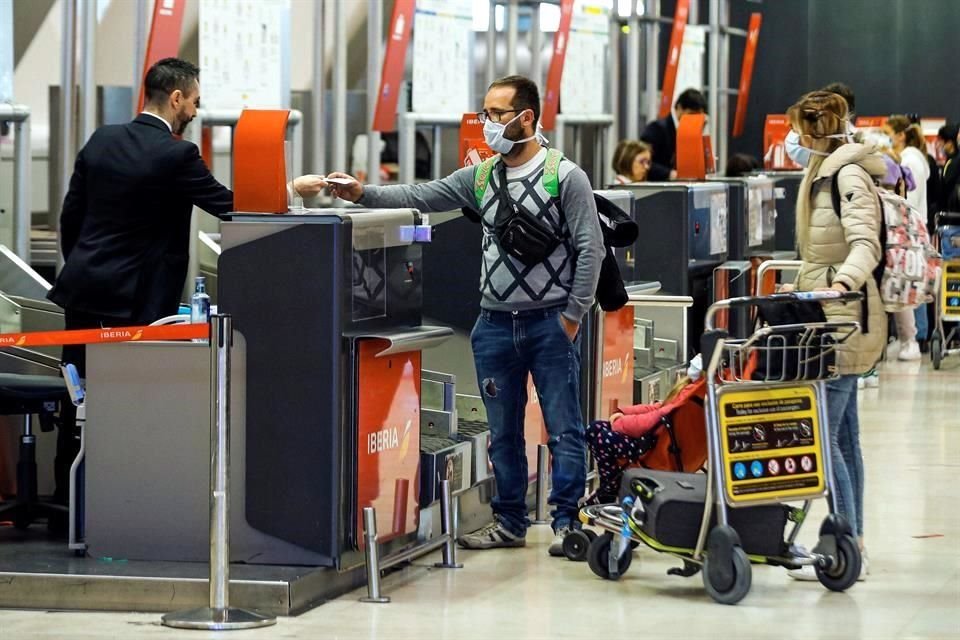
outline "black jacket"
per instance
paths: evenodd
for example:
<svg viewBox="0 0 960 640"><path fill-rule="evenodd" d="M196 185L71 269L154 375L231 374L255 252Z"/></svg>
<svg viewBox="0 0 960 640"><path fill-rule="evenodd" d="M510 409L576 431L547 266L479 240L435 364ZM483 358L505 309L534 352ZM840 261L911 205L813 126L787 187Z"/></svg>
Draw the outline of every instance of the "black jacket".
<svg viewBox="0 0 960 640"><path fill-rule="evenodd" d="M654 121L648 124L641 135L641 140L652 146L652 162L647 179L651 181L669 181L670 171L676 168L676 145L677 131L672 116L668 116Z"/></svg>
<svg viewBox="0 0 960 640"><path fill-rule="evenodd" d="M940 211L957 211L960 207L960 193L957 192L960 187L960 153L947 158L944 168L942 176L940 192Z"/></svg>
<svg viewBox="0 0 960 640"><path fill-rule="evenodd" d="M48 298L66 309L146 323L176 312L187 272L191 215L194 204L215 216L233 210L233 193L215 179L205 165L195 144L174 138L164 123L151 115L140 114L133 122L99 128L79 153L60 217L62 251L66 262Z"/></svg>

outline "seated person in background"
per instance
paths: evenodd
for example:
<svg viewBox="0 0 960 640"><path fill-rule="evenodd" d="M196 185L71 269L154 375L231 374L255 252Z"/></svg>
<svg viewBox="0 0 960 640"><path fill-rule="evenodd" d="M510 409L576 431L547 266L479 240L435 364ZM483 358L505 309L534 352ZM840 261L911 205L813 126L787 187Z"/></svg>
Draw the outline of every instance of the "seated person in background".
<svg viewBox="0 0 960 640"><path fill-rule="evenodd" d="M651 145L653 149L652 165L649 172L648 180L655 181L663 181L675 179L676 175L676 148L677 124L684 115L706 113L707 103L702 93L695 89L690 88L682 92L676 100L672 114L668 116L649 123L641 135L641 140Z"/></svg>
<svg viewBox="0 0 960 640"><path fill-rule="evenodd" d="M748 175L752 172L761 168L761 164L757 158L749 154L738 153L733 155L728 159L725 177L740 177Z"/></svg>
<svg viewBox="0 0 960 640"><path fill-rule="evenodd" d="M626 184L646 181L652 159L652 149L647 143L636 140L622 140L617 146L614 153L612 165L616 175L615 180L616 184Z"/></svg>

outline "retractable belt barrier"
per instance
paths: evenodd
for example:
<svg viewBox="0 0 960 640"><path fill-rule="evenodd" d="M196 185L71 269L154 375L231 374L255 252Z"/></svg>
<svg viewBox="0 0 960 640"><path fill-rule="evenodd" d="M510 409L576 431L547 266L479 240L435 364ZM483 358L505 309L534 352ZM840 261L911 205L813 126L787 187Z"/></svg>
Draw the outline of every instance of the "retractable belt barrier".
<svg viewBox="0 0 960 640"><path fill-rule="evenodd" d="M158 341L204 339L209 338L209 325L204 323L156 326L137 326L110 328L69 330L22 333L0 334L0 347L24 347L74 345L139 341Z"/></svg>
<svg viewBox="0 0 960 640"><path fill-rule="evenodd" d="M209 607L171 613L161 619L162 624L169 627L219 631L256 628L275 624L276 618L233 607L229 603L229 471L230 413L230 368L233 333L231 315L212 315L210 324L203 323L151 326L139 326L7 334L0 334L0 347L52 346L147 341L180 341L209 338L211 373L211 413L210 526Z"/></svg>

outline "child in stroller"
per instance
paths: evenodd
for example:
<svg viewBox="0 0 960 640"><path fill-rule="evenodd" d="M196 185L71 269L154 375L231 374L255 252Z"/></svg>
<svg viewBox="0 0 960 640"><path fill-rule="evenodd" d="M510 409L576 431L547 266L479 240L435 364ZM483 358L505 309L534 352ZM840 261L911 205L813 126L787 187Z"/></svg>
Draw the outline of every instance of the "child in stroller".
<svg viewBox="0 0 960 640"><path fill-rule="evenodd" d="M626 469L640 466L651 469L682 472L694 472L703 467L707 457L707 448L704 407L706 384L704 377L694 380L687 375L678 380L663 402L622 407L610 416L609 421L597 421L590 424L586 432L588 446L597 466L599 485L598 489L586 499L587 504L617 503L622 474Z"/></svg>

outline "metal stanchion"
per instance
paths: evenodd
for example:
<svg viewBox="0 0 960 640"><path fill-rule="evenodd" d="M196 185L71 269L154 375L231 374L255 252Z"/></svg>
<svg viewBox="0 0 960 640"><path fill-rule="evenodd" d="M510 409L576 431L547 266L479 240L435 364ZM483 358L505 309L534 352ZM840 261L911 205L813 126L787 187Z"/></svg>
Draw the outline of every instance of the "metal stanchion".
<svg viewBox="0 0 960 640"><path fill-rule="evenodd" d="M360 599L361 602L372 603L390 603L390 598L382 595L380 579L380 562L375 508L366 506L363 510L363 525L366 545L365 551L367 578L367 596Z"/></svg>
<svg viewBox="0 0 960 640"><path fill-rule="evenodd" d="M457 511L454 507L455 499L452 495L449 480L445 479L441 481L441 512L442 534L445 538L445 543L442 549L442 562L436 563L434 567L453 569L464 567L462 563L458 563L456 557Z"/></svg>
<svg viewBox="0 0 960 640"><path fill-rule="evenodd" d="M549 449L546 444L539 444L537 452L537 481L536 510L534 524L549 524L548 504L549 494L548 481Z"/></svg>
<svg viewBox="0 0 960 640"><path fill-rule="evenodd" d="M229 522L229 455L230 433L230 365L233 336L231 315L214 315L210 322L211 385L210 552L210 584L209 607L171 613L162 617L162 624L168 627L219 631L256 628L276 624L276 618L229 606L229 559L230 555Z"/></svg>

